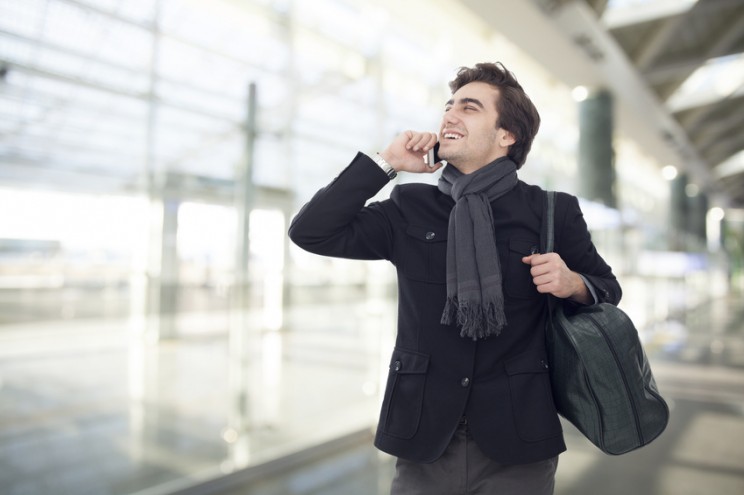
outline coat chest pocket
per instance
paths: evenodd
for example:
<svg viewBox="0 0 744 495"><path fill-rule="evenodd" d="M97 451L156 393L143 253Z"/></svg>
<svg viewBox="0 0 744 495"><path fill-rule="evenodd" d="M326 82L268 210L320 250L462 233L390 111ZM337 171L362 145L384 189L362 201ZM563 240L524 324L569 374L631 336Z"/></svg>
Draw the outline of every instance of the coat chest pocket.
<svg viewBox="0 0 744 495"><path fill-rule="evenodd" d="M403 254L400 258L402 262L399 268L403 275L414 280L433 283L446 283L447 226L432 227L409 225L406 229L406 234L401 247Z"/></svg>
<svg viewBox="0 0 744 495"><path fill-rule="evenodd" d="M522 262L522 258L538 252L539 248L539 241L526 239L510 239L508 242L508 247L506 259L505 291L508 296L515 298L531 298L541 296L534 284L530 270L531 266Z"/></svg>

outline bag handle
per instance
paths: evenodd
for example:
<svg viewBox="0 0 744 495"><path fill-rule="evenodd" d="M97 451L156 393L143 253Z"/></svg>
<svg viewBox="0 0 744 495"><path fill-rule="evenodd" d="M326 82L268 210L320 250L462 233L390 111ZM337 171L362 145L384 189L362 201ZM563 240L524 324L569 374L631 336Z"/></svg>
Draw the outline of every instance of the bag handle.
<svg viewBox="0 0 744 495"><path fill-rule="evenodd" d="M546 191L544 202L544 208L542 221L541 236L543 238L541 243L544 247L544 253L554 252L554 238L555 231L554 226L555 204L555 199L556 195L555 191ZM546 333L548 328L553 326L553 314L554 302L553 298L550 294L546 294L548 306L548 319L549 325L546 325Z"/></svg>

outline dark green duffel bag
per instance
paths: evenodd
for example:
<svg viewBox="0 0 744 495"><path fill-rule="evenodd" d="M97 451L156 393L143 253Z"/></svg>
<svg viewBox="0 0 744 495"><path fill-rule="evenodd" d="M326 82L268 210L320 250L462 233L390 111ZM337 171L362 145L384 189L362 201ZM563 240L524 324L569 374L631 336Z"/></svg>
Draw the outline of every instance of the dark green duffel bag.
<svg viewBox="0 0 744 495"><path fill-rule="evenodd" d="M557 304L552 314L552 327L549 321L546 337L553 395L559 413L567 419L603 452L616 455L628 452L648 444L663 432L669 420L669 410L657 387L646 356L633 323L623 311L607 302L579 308L574 314L567 315L562 304Z"/></svg>
<svg viewBox="0 0 744 495"><path fill-rule="evenodd" d="M546 327L546 341L554 400L559 413L569 421L603 452L615 455L626 453L650 443L665 430L669 417L669 408L659 392L636 329L628 316L613 304L603 303L569 309L560 301L549 295L551 316ZM546 232L546 252L552 251L553 231L554 193L549 191L546 213L548 224Z"/></svg>

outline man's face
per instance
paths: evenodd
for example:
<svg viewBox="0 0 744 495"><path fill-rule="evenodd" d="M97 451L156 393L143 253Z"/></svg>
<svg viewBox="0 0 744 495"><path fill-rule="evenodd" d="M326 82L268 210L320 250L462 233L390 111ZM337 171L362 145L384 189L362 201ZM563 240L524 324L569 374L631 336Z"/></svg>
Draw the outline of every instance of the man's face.
<svg viewBox="0 0 744 495"><path fill-rule="evenodd" d="M500 95L498 89L486 83L480 82L473 82L463 86L453 94L451 99L446 103L439 134L440 147L438 153L440 158L448 161L464 173L472 172L500 157L507 155L509 145L514 144L514 138L508 131L495 127L499 116L496 110L496 103Z"/></svg>

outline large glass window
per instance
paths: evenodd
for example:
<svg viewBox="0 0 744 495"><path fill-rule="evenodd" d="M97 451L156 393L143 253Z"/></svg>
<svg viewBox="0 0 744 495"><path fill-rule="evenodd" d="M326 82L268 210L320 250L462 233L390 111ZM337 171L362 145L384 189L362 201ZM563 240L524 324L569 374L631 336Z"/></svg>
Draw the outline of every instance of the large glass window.
<svg viewBox="0 0 744 495"><path fill-rule="evenodd" d="M140 491L169 482L206 479L374 425L395 328L395 272L387 263L327 259L291 247L285 234L292 215L360 151L375 152L404 129L436 130L449 94L447 84L459 66L498 59L517 74L543 115L543 126L521 178L551 188L576 193L577 116L570 90L458 2L342 0L0 0L0 436L4 450L14 458L39 459L31 474L13 486L19 492L49 493L70 466L102 476L87 487L65 486L67 493ZM634 232L660 231L661 180L656 163L624 138L617 141L621 212L587 208L599 246L621 259L624 227L615 220L632 215ZM248 96L251 84L256 90L255 106Z"/></svg>

